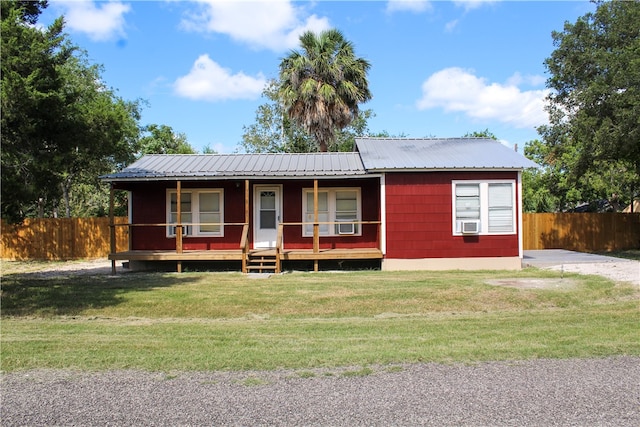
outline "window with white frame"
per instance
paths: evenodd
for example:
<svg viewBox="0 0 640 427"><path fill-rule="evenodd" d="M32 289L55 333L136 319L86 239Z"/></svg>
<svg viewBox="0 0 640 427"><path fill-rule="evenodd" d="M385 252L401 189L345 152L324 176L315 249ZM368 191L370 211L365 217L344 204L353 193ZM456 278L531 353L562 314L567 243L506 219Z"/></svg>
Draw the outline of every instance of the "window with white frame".
<svg viewBox="0 0 640 427"><path fill-rule="evenodd" d="M318 191L318 212L319 232L320 236L361 235L361 227L358 223L361 219L361 205L360 188L323 188ZM314 193L313 189L303 189L303 221L305 224L303 227L303 236L308 237L313 236L314 211Z"/></svg>
<svg viewBox="0 0 640 427"><path fill-rule="evenodd" d="M512 180L494 180L490 181L456 181L452 182L453 210L453 235L479 234L514 234L516 230L515 202L516 198L516 183Z"/></svg>
<svg viewBox="0 0 640 427"><path fill-rule="evenodd" d="M180 203L181 215L181 222L184 223L182 232L183 236L223 236L223 191L220 189L189 189L181 191L181 199ZM169 224L177 224L177 193L174 189L167 192L167 216ZM176 234L176 225L169 225L167 228L167 236L172 237Z"/></svg>

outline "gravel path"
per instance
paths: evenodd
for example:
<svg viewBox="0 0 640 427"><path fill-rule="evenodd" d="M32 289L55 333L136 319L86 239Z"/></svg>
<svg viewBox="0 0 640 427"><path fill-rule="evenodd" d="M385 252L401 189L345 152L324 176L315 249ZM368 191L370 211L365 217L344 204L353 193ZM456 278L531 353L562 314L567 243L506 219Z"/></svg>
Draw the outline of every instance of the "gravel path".
<svg viewBox="0 0 640 427"><path fill-rule="evenodd" d="M179 373L168 374L131 371L88 373L65 371L30 371L2 375L2 426L105 426L191 426L214 425L253 426L509 426L639 426L640 420L640 357L616 357L602 359L540 360L513 362L493 362L470 365L415 364L373 368L364 375L356 375L357 371L320 370L306 371Z"/></svg>

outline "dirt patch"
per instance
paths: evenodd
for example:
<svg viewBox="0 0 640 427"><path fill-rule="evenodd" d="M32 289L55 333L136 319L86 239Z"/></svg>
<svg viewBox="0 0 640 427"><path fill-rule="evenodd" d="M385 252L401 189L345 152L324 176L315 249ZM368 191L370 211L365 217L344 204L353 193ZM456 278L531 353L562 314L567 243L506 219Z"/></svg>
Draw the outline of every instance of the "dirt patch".
<svg viewBox="0 0 640 427"><path fill-rule="evenodd" d="M574 288L576 284L575 280L564 278L508 278L504 279L500 279L490 280L485 283L496 286L511 287L521 289L550 289L557 290Z"/></svg>
<svg viewBox="0 0 640 427"><path fill-rule="evenodd" d="M111 275L111 261L103 259L95 259L93 260L53 261L2 261L0 264L0 276L15 274L28 274L33 277L80 276L107 275ZM129 271L122 268L122 262L117 262L116 267L117 275Z"/></svg>
<svg viewBox="0 0 640 427"><path fill-rule="evenodd" d="M566 264L547 267L550 270L569 272L587 275L597 275L608 278L616 282L627 282L636 285L640 285L640 262L633 260L620 260L619 262L593 263Z"/></svg>

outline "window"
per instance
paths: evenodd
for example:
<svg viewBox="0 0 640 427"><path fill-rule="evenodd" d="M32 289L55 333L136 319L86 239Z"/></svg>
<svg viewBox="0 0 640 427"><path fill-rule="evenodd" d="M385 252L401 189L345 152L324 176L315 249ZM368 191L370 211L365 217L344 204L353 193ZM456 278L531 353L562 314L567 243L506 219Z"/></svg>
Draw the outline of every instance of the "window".
<svg viewBox="0 0 640 427"><path fill-rule="evenodd" d="M181 200L180 204L181 212L181 219L183 224L183 236L223 236L223 194L222 190L194 190L190 189L181 191ZM168 193L168 223L173 224L177 223L177 191L170 190ZM175 226L170 225L167 229L167 236L171 237L175 236Z"/></svg>
<svg viewBox="0 0 640 427"><path fill-rule="evenodd" d="M359 222L361 218L361 211L360 188L331 188L329 189L323 189L318 191L318 212L319 232L320 236L351 235L360 235L361 233ZM306 224L303 227L303 236L309 237L313 236L314 208L314 194L313 189L303 189L303 220Z"/></svg>
<svg viewBox="0 0 640 427"><path fill-rule="evenodd" d="M489 233L510 233L514 231L514 220L513 197L513 185L508 183L488 183L488 229Z"/></svg>
<svg viewBox="0 0 640 427"><path fill-rule="evenodd" d="M452 185L453 203L453 235L478 234L515 234L515 181L483 181L479 182L467 181L454 181Z"/></svg>

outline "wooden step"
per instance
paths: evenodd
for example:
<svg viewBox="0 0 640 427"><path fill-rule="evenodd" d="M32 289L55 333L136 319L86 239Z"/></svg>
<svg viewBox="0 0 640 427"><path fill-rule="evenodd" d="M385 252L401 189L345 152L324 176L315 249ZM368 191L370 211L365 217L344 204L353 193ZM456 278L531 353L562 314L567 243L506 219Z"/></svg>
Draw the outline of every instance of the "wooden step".
<svg viewBox="0 0 640 427"><path fill-rule="evenodd" d="M275 271L276 270L276 266L274 265L248 265L247 268L247 270L273 270Z"/></svg>
<svg viewBox="0 0 640 427"><path fill-rule="evenodd" d="M246 265L247 272L251 271L254 272L256 271L261 273L262 271L276 272L278 269L276 257L271 255L257 255L251 256L251 254L247 260L247 267Z"/></svg>

